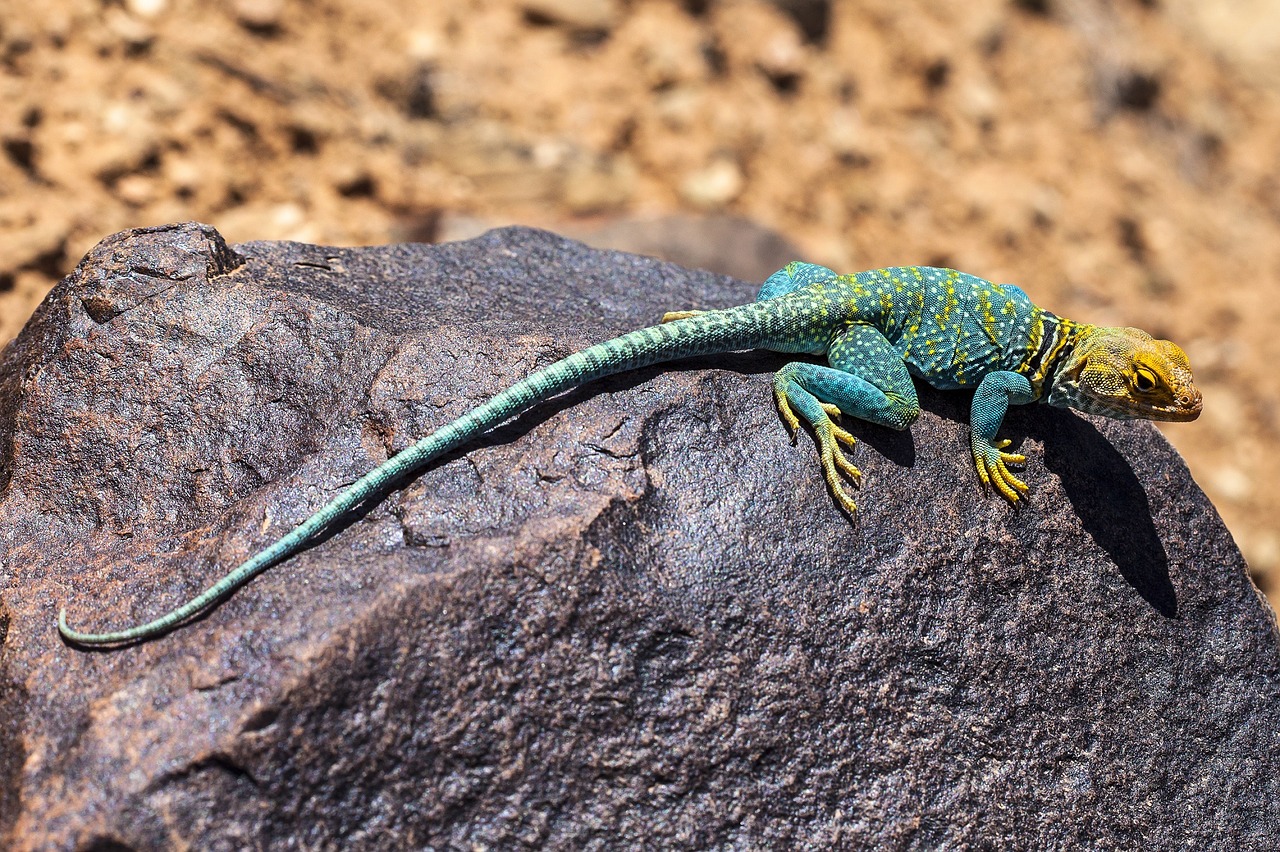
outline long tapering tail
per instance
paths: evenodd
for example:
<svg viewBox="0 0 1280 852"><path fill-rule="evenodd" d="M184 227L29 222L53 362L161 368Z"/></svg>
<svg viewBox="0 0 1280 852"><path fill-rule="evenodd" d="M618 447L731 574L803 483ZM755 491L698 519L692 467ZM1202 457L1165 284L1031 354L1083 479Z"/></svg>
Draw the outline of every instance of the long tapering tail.
<svg viewBox="0 0 1280 852"><path fill-rule="evenodd" d="M774 344L787 329L777 327L779 314L764 308L762 302L709 312L632 332L575 353L531 375L439 429L370 471L277 541L252 556L198 596L154 620L122 630L101 633L83 632L67 626L65 606L58 615L58 630L71 643L88 646L128 644L162 635L205 611L270 566L295 554L335 519L349 512L381 489L423 468L426 464L540 402L569 389L603 377L676 359Z"/></svg>

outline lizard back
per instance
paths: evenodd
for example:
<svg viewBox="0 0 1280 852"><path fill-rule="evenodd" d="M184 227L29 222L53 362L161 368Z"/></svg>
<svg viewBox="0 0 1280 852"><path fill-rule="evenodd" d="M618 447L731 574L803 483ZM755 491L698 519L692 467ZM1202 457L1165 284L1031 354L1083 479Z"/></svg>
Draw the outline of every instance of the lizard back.
<svg viewBox="0 0 1280 852"><path fill-rule="evenodd" d="M1040 349L1048 313L1034 305L1024 291L1013 285L1000 285L951 269L913 266L880 269L839 277L839 285L850 308L850 322L864 322L877 328L897 350L911 373L939 389L954 389L976 386L986 374L996 370L1022 371Z"/></svg>

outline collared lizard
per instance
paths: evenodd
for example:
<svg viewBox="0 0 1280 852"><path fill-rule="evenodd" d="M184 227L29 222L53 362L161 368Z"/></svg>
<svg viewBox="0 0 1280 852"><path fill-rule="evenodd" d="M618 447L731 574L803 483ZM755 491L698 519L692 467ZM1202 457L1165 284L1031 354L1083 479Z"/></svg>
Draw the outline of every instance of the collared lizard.
<svg viewBox="0 0 1280 852"><path fill-rule="evenodd" d="M1101 327L1073 322L1037 307L1016 285L999 285L950 269L899 266L842 276L814 264L794 262L767 279L753 303L724 310L668 312L661 323L585 348L525 378L391 458L352 484L286 535L248 559L200 595L152 621L123 630L95 633L71 629L60 610L57 627L68 641L81 645L116 645L156 637L193 618L267 568L295 554L336 519L364 503L368 497L517 414L557 394L602 377L676 359L754 348L824 357L829 367L809 361L788 362L774 377L774 398L794 443L801 419L813 428L825 481L837 503L852 516L857 508L844 483L860 484L861 474L841 448L854 445L854 437L833 420L843 415L902 430L917 419L919 408L912 375L939 389L975 388L971 411L970 446L980 480L1016 504L1028 488L1007 466L1023 464L1026 457L1004 451L1010 442L996 438L1008 406L1039 401L1119 419L1194 420L1203 405L1185 354L1178 346L1134 328Z"/></svg>

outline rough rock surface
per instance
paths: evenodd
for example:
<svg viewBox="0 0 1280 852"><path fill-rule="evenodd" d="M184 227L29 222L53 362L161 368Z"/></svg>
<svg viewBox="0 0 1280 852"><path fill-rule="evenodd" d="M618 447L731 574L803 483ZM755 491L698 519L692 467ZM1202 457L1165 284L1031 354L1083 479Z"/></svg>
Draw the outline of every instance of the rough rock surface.
<svg viewBox="0 0 1280 852"><path fill-rule="evenodd" d="M284 531L361 472L520 376L582 345L656 319L665 309L727 305L751 297L751 285L632 256L595 251L542 232L508 229L465 243L344 250L278 242L226 246L211 228L185 224L108 238L47 299L0 363L3 563L0 579L0 845L10 849L603 847L1090 848L1268 848L1280 830L1280 637L1218 516L1157 431L1038 407L1013 411L1006 428L1028 453L1033 499L1021 512L978 494L965 443L966 396L923 391L924 415L908 435L854 423L865 481L860 522L851 526L825 493L809 441L792 448L770 405L768 382L780 356L742 353L614 378L546 403L438 464L341 533L262 576L204 619L161 640L114 652L87 653L62 644L52 624L61 603L80 627L113 628L166 610Z"/></svg>
<svg viewBox="0 0 1280 852"><path fill-rule="evenodd" d="M1280 4L1272 0L619 0L380 0L376 2L253 0L16 0L0 3L0 346L14 336L43 296L106 233L178 219L214 220L228 239L286 239L339 246L442 240L438 223L458 215L544 227L595 244L582 230L626 239L604 247L633 251L624 223L652 216L726 214L750 220L800 245L802 258L847 270L926 261L1022 285L1058 314L1116 325L1141 325L1187 349L1208 406L1196 429L1166 429L1233 533L1260 584L1280 609L1280 178ZM754 280L736 269L687 262L664 251L663 259Z"/></svg>

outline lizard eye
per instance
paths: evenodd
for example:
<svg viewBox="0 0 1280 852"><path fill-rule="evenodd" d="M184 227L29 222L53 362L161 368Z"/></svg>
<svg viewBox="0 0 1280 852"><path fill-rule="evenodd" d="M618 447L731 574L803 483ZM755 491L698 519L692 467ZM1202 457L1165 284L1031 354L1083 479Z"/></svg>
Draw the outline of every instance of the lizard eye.
<svg viewBox="0 0 1280 852"><path fill-rule="evenodd" d="M1157 383L1156 378L1153 373L1145 369L1138 369L1135 373L1135 387L1142 392L1148 392L1155 389Z"/></svg>

